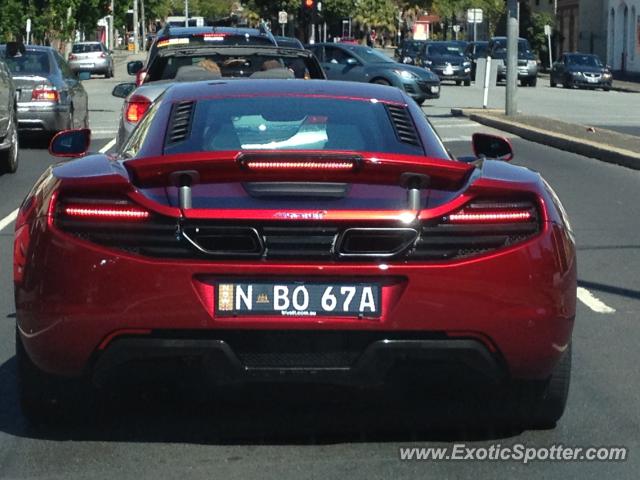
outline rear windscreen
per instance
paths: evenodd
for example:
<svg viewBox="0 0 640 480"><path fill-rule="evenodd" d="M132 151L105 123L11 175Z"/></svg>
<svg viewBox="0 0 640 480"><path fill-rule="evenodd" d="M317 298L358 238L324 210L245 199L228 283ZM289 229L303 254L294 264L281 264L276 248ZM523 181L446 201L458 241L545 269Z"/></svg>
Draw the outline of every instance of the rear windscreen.
<svg viewBox="0 0 640 480"><path fill-rule="evenodd" d="M13 75L18 76L33 76L31 75L45 76L49 74L51 70L48 52L36 51L28 51L28 50L22 53L18 53L14 56L5 58L5 62Z"/></svg>
<svg viewBox="0 0 640 480"><path fill-rule="evenodd" d="M166 146L165 154L204 151L248 150L330 150L399 153L414 155L423 155L424 151L421 146L402 142L398 137L384 103L365 100L353 100L342 98L312 98L301 96L255 96L251 98L244 97L200 100L196 105L189 136L179 143Z"/></svg>
<svg viewBox="0 0 640 480"><path fill-rule="evenodd" d="M100 44L75 44L72 48L72 53L82 53L99 52L103 51Z"/></svg>

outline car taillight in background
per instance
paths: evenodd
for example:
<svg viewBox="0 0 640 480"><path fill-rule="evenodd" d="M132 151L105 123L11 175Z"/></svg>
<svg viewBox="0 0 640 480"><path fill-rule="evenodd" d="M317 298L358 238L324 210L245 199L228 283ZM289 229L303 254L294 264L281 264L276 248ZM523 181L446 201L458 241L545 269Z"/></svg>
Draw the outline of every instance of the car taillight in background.
<svg viewBox="0 0 640 480"><path fill-rule="evenodd" d="M57 90L53 88L45 86L38 86L32 90L32 94L31 101L41 101L59 103L59 94Z"/></svg>
<svg viewBox="0 0 640 480"><path fill-rule="evenodd" d="M142 118L150 107L151 103L149 99L141 95L134 95L126 102L125 113L125 117L128 122L134 124L138 123Z"/></svg>
<svg viewBox="0 0 640 480"><path fill-rule="evenodd" d="M100 58L106 58L107 56L107 54L103 52L100 54Z"/></svg>
<svg viewBox="0 0 640 480"><path fill-rule="evenodd" d="M77 56L73 54L70 53L67 60L72 61L77 59Z"/></svg>

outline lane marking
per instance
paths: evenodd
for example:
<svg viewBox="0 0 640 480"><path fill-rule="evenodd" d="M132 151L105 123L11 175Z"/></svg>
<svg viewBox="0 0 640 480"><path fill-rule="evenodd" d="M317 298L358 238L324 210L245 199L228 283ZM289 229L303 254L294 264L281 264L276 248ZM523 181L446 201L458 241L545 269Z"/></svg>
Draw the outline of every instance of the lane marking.
<svg viewBox="0 0 640 480"><path fill-rule="evenodd" d="M596 297L588 290L582 287L577 287L577 298L589 308L595 312L600 313L607 314L611 314L616 312L616 310L610 307Z"/></svg>
<svg viewBox="0 0 640 480"><path fill-rule="evenodd" d="M0 221L0 231L1 231L9 225L16 220L19 210L17 207L15 210L1 220Z"/></svg>
<svg viewBox="0 0 640 480"><path fill-rule="evenodd" d="M99 153L105 153L116 144L116 139L114 138L109 142L103 147L99 150Z"/></svg>

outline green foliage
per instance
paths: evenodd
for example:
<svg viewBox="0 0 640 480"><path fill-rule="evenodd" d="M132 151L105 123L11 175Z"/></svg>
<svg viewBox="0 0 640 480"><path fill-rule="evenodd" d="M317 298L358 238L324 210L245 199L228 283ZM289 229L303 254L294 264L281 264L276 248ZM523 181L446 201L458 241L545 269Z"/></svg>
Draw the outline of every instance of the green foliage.
<svg viewBox="0 0 640 480"><path fill-rule="evenodd" d="M396 17L398 13L398 5L391 0L359 0L355 5L353 17L356 22L367 31L372 28L385 29L394 32L397 28L397 21Z"/></svg>

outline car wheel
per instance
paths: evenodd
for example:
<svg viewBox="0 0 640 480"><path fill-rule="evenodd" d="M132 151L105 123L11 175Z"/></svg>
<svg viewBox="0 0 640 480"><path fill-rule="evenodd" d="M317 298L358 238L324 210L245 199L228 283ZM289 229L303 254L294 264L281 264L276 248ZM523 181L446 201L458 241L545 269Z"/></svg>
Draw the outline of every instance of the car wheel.
<svg viewBox="0 0 640 480"><path fill-rule="evenodd" d="M460 86L462 83L462 81L458 80L455 81L455 82L457 86Z"/></svg>
<svg viewBox="0 0 640 480"><path fill-rule="evenodd" d="M551 88L555 88L557 85L557 84L551 77L550 82L550 86Z"/></svg>
<svg viewBox="0 0 640 480"><path fill-rule="evenodd" d="M388 86L392 85L391 84L391 83L385 79L381 78L377 78L379 79L374 79L371 83Z"/></svg>
<svg viewBox="0 0 640 480"><path fill-rule="evenodd" d="M90 407L91 399L91 393L84 382L74 379L70 379L49 374L41 370L33 363L24 347L16 328L16 352L18 396L22 412L28 421L34 423L51 423L75 417L84 411L86 407Z"/></svg>
<svg viewBox="0 0 640 480"><path fill-rule="evenodd" d="M554 369L549 379L545 381L538 381L524 382L513 387L514 412L518 423L524 428L545 429L553 428L564 412L569 392L571 372L571 346L570 344L560 361Z"/></svg>
<svg viewBox="0 0 640 480"><path fill-rule="evenodd" d="M608 92L612 89L609 87L603 87L603 91Z"/></svg>
<svg viewBox="0 0 640 480"><path fill-rule="evenodd" d="M11 146L9 149L0 152L0 173L14 173L17 171L19 159L19 151L17 127L17 121L15 112L10 126Z"/></svg>
<svg viewBox="0 0 640 480"><path fill-rule="evenodd" d="M537 77L532 77L534 78L530 78L527 83L528 83L528 86L532 87L536 87L537 83Z"/></svg>
<svg viewBox="0 0 640 480"><path fill-rule="evenodd" d="M465 80L464 82L464 86L470 86L471 84L471 80Z"/></svg>

